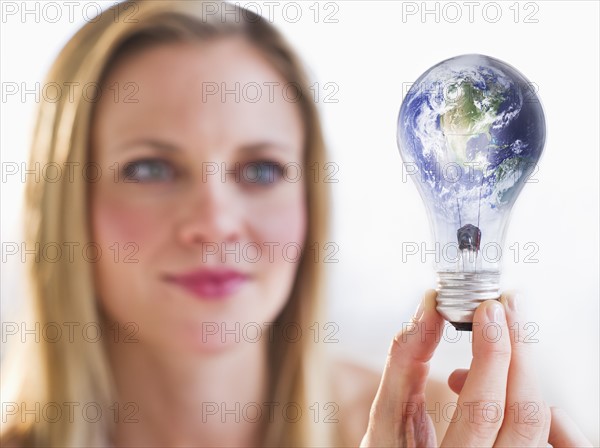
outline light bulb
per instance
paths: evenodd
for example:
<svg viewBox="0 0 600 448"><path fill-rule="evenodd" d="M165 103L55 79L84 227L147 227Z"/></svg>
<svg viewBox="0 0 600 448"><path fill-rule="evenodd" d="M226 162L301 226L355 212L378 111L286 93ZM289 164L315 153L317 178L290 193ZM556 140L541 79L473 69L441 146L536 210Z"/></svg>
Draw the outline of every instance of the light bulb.
<svg viewBox="0 0 600 448"><path fill-rule="evenodd" d="M545 144L545 119L535 86L513 67L495 58L476 54L469 54L448 59L430 68L413 84L403 100L398 117L397 142L403 162L403 170L412 177L425 204L435 244L435 267L438 274L437 311L458 330L472 330L474 311L483 300L500 298L499 283L504 240L511 210L519 193L538 162Z"/></svg>

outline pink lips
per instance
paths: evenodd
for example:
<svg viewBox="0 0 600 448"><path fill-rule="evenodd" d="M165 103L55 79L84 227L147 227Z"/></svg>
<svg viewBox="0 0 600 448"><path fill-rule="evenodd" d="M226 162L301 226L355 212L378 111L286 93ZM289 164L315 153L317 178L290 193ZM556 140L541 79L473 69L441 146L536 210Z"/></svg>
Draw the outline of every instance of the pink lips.
<svg viewBox="0 0 600 448"><path fill-rule="evenodd" d="M204 269L181 275L175 275L167 277L167 280L180 286L202 299L224 299L233 294L244 285L248 279L248 275L235 270L225 269Z"/></svg>

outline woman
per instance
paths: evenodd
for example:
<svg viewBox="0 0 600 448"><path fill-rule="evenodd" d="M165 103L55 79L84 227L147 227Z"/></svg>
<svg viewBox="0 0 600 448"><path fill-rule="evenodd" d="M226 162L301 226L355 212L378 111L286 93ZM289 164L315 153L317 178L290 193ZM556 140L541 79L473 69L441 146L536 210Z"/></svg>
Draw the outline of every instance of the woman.
<svg viewBox="0 0 600 448"><path fill-rule="evenodd" d="M492 344L475 331L472 372L456 371L448 381L462 408L469 403L534 403L539 409L536 425L503 419L490 423L477 411L472 418L433 421L424 410L452 402L441 385L427 382L427 363L435 348L442 320L435 310L435 292L428 291L410 327L393 339L383 377L352 365L331 362L322 349L322 262L310 249L327 243L328 194L325 183L312 181L305 173L310 166L324 166L325 152L317 115L301 65L280 35L260 17L232 5L237 15L214 14L215 2L149 2L118 4L79 31L64 48L48 75L48 82L79 86L81 94L41 104L31 161L73 167L75 175L27 186L27 241L43 249L53 244L73 249L50 262L46 255L30 266L35 318L44 327L53 322L68 322L74 337L44 338L25 352L21 365L8 358L2 367L15 368L3 400L22 404L3 428L3 446L282 446L434 446L438 440L446 446L545 445L580 446L588 442L555 410L552 414L535 387L523 348L511 342L507 326L518 319L509 297L484 303L475 314L476 323L497 317L503 337ZM36 401L49 409L36 424L23 424L23 409L34 409ZM89 93L89 85L100 87L97 98Z"/></svg>

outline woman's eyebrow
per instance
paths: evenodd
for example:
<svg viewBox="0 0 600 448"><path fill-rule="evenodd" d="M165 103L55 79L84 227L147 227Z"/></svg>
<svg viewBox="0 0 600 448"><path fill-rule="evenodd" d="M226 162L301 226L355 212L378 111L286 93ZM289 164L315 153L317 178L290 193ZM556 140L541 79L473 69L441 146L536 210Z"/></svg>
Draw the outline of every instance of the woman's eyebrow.
<svg viewBox="0 0 600 448"><path fill-rule="evenodd" d="M126 151L141 146L145 146L164 152L174 152L182 150L178 146L156 139L142 139L140 140L130 141L118 146L117 151ZM261 141L259 142L253 143L240 146L239 150L243 153L255 153L271 149L279 150L285 152L290 153L294 150L289 145L273 141Z"/></svg>
<svg viewBox="0 0 600 448"><path fill-rule="evenodd" d="M292 153L292 148L288 145L282 143L269 141L262 141L264 142L259 142L241 146L240 151L245 153L246 152L253 153L263 151L263 150L274 149L289 153Z"/></svg>
<svg viewBox="0 0 600 448"><path fill-rule="evenodd" d="M160 151L169 152L174 152L180 150L177 146L166 142L154 139L142 139L140 140L130 141L118 146L117 149L118 152L125 151L141 146L147 146L156 149Z"/></svg>

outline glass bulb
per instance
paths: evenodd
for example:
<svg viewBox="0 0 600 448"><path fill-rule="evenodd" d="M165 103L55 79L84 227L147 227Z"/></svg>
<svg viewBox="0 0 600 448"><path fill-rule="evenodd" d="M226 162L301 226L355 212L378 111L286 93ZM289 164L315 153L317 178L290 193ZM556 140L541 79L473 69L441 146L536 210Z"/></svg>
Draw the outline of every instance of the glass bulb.
<svg viewBox="0 0 600 448"><path fill-rule="evenodd" d="M438 274L437 311L459 330L472 330L473 312L482 301L499 298L499 281L504 240L511 210L519 193L538 162L545 144L545 121L544 114L533 84L513 67L495 58L476 54L468 54L448 59L430 68L413 84L403 100L398 117L397 141L405 171L412 177L425 204L435 244L435 267Z"/></svg>

